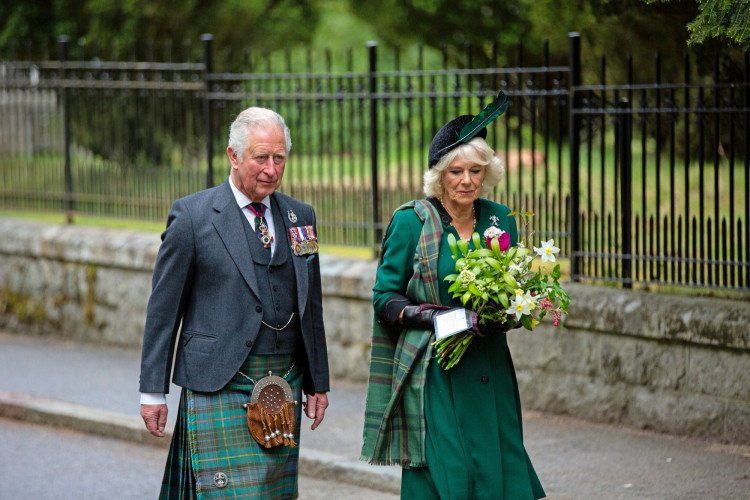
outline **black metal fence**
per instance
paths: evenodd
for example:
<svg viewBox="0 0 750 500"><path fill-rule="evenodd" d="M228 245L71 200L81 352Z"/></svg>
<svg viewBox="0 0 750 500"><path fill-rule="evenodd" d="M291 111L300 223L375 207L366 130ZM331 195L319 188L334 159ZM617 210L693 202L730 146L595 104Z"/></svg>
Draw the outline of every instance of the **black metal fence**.
<svg viewBox="0 0 750 500"><path fill-rule="evenodd" d="M718 52L715 57L712 77L695 83L690 80L690 59L684 61L684 81L677 83L661 81L662 60L657 56L652 67L639 69L652 75L652 83L633 83L633 62L629 60L626 84L606 84L603 75L598 85L583 85L575 76L571 89L571 192L580 194L571 198L571 212L579 215L570 220L573 279L589 279L630 285L634 282L750 290L750 259L748 252L750 209L750 174L748 157L750 105L749 64L746 52L740 81L721 81ZM579 40L571 37L571 67L581 58Z"/></svg>
<svg viewBox="0 0 750 500"><path fill-rule="evenodd" d="M545 45L542 60L527 64L520 45L515 66L474 68L469 48L459 70L419 49L383 51L374 45L314 60L309 52L301 61L290 53L242 55L240 65L232 54L224 54L225 65L214 59L211 36L204 36L202 62L174 61L169 51L161 60L104 62L97 54L68 55L69 43L61 39L57 61L26 61L13 58L0 62L0 208L65 211L71 220L77 212L162 221L173 199L223 181L229 172L225 150L228 125L240 110L255 104L279 110L291 128L294 145L281 190L316 206L322 242L376 248L394 207L421 195L421 181L431 136L447 120L461 113L475 113L502 88L511 97L511 107L489 130L488 142L497 146L508 172L491 197L514 208L533 211L534 242L553 238L571 260L573 279L631 283L665 283L748 290L750 279L747 250L749 211L747 141L748 93L747 62L742 82L661 83L657 63L654 83L582 85L579 37L571 34L569 65L551 66Z"/></svg>

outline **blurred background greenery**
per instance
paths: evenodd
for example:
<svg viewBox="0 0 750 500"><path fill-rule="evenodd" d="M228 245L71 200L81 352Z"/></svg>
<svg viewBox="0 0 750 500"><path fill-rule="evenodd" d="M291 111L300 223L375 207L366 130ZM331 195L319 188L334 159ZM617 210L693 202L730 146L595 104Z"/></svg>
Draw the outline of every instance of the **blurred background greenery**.
<svg viewBox="0 0 750 500"><path fill-rule="evenodd" d="M683 72L679 61L689 42L699 42L707 60L696 65L697 71L712 71L711 55L718 46L734 54L724 71L739 70L741 53L750 39L750 8L747 0L504 0L383 0L379 1L337 0L4 0L0 5L0 54L11 52L37 59L55 51L54 41L63 34L82 45L96 46L110 58L114 53L144 60L150 41L171 41L173 52L181 54L185 60L200 60L199 36L203 33L213 33L216 50L240 54L243 50L262 51L308 48L313 52L340 47L360 47L369 40L402 47L420 44L434 50L431 57L442 57L441 45L448 47L447 57L460 61L462 44L472 44L474 57L490 58L496 44L500 67L517 63L517 42L522 39L530 57L538 59L542 39L549 39L550 65L566 63L568 55L567 32L580 32L585 57L594 58L606 53L616 69L624 67L615 59L630 56L636 61L646 61L659 51L667 65L662 69L664 78ZM182 40L191 40L193 45L182 47ZM584 61L583 67L595 68Z"/></svg>
<svg viewBox="0 0 750 500"><path fill-rule="evenodd" d="M68 60L89 62L76 77L84 80L97 71L97 61L133 61L125 70L113 63L106 71L131 73L137 62L203 62L201 34L213 35L214 73L241 73L243 78L265 72L278 74L281 84L259 79L222 90L252 94L275 86L300 85L300 92L311 92L313 79L298 73L315 74L316 85L329 87L334 79L368 72L367 42L378 42L379 71L387 87L391 73L405 68L403 79L408 82L412 69L452 68L457 82L462 68L501 68L513 76L517 90L532 86L534 77L522 68L568 66L570 54L569 32L581 33L582 81L588 84L642 84L643 102L656 77L665 83L690 82L684 86L731 87L729 97L715 91L716 99L735 100L734 82L747 82L750 29L750 0L460 0L385 0L374 2L343 0L6 0L0 4L0 71L6 72L2 61L14 61L34 87L35 61L58 60L58 36L70 37ZM73 173L78 184L87 183L96 192L75 195L78 209L112 197L120 217L160 218L173 197L163 200L151 192L162 184L175 184L175 168L187 173L186 185L175 188L181 194L203 188L206 164L200 112L165 114L169 127L143 127L139 109L164 111L149 105L156 93L102 90L103 98L89 87L69 92L79 104L71 106ZM330 225L339 225L354 210L338 196L318 194L320 179L337 179L336 188L355 186L354 196L365 199L369 190L365 134L359 142L337 142L342 130L364 130L362 108L346 105L351 121L318 119L319 103L309 104L313 125L293 129L303 138L294 144L299 177L286 177L285 186L306 198L318 196L323 214L330 201ZM396 132L396 149L385 149L379 164L391 184L380 210L387 213L419 186L422 152L432 132L416 113L398 126L409 147L402 148ZM15 208L30 198L29 193L44 190L49 205L60 205L55 193L64 193L60 151L41 150L32 157L22 154L6 155L2 183L14 184ZM685 199L713 202L703 186L703 155L687 148L702 148L703 126L694 126L687 136L680 121L672 128L642 134L643 144L632 153L635 166L645 157L651 172L655 157L667 164L666 150L650 143L672 130L678 139L669 146L678 157L688 151L683 174L689 179L701 172L699 180L686 182ZM507 160L511 151L535 150L543 148L554 167L562 168L567 157L567 119L562 119L551 144L520 115L506 116L503 142ZM519 169L506 185L504 195L523 192L524 183L558 192L556 218L563 218L562 201L569 175L546 174L537 180ZM602 187L605 174L615 179L614 134L601 134L601 149L582 152L582 164L602 163L599 179L588 170L583 182ZM636 175L661 213L672 211L665 200L683 201L666 182L655 189L645 173ZM226 177L222 134L213 152L214 183ZM748 181L739 174L726 185L715 180L716 196ZM745 152L744 141L731 142L730 165ZM723 143L718 143L714 171L725 164ZM123 114L123 125L108 126L111 116L102 110ZM190 75L186 64L186 83L200 85L201 72ZM684 107L704 98L685 91ZM476 90L478 79L468 79L467 92ZM666 98L674 105L673 95L655 100L657 109ZM341 153L337 164L321 160ZM358 219L349 225L357 231L363 220ZM151 199L147 207L135 202L142 198ZM446 106L438 102L435 109L444 114ZM563 80L549 85L567 87ZM531 162L539 168L547 161ZM222 124L230 120L214 116Z"/></svg>

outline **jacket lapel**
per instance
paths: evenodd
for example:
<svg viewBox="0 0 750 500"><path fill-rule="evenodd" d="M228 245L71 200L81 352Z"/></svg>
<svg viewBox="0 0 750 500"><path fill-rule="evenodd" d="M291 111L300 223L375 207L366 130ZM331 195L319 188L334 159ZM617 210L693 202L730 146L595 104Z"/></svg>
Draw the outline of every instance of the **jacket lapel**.
<svg viewBox="0 0 750 500"><path fill-rule="evenodd" d="M292 255L291 259L294 267L297 285L297 289L298 309L300 317L304 315L307 302L308 289L309 287L306 258L299 256ZM276 232L277 244L289 244L289 229L294 226L289 219L288 215L289 211L293 210L291 206L285 202L284 198L275 194L270 195L275 202L280 211L280 217L283 221L283 227L277 227ZM282 235L279 231L283 231Z"/></svg>
<svg viewBox="0 0 750 500"><path fill-rule="evenodd" d="M237 205L233 194L227 180L219 187L213 207L216 214L212 221L215 228L238 270L254 294L260 299L260 296L248 243L242 225L247 223L241 211Z"/></svg>

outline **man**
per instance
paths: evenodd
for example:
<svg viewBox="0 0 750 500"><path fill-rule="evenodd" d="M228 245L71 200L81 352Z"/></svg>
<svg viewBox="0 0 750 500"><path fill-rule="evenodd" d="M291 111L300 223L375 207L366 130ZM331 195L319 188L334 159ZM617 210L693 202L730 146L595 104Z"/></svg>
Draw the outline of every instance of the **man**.
<svg viewBox="0 0 750 500"><path fill-rule="evenodd" d="M144 334L140 376L141 414L150 433L162 438L167 418L166 397L174 358L173 382L182 387L179 412L163 480L161 498L297 498L298 447L301 409L313 422L311 428L317 429L328 405L329 377L325 335L322 320L322 297L315 231L316 220L313 208L275 191L281 183L291 143L289 130L281 116L269 109L251 107L241 112L231 126L227 150L232 172L225 183L175 201L170 211L155 266ZM262 414L266 420L254 421L255 428L268 426L251 436L248 403L253 412ZM268 387L277 388L256 401L255 387ZM289 409L289 422L283 423L286 413L272 407L276 402ZM307 395L300 409L300 390ZM271 406L258 409L263 401Z"/></svg>

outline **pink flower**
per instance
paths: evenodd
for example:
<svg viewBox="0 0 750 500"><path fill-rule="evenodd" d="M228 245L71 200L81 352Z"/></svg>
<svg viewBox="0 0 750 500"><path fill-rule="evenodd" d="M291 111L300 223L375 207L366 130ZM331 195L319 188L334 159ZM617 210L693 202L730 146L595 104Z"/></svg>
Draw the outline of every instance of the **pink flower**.
<svg viewBox="0 0 750 500"><path fill-rule="evenodd" d="M510 234L502 230L495 226L490 226L484 233L486 241L487 248L491 248L492 239L497 239L499 244L500 251L505 251L509 249L510 243Z"/></svg>
<svg viewBox="0 0 750 500"><path fill-rule="evenodd" d="M561 317L562 315L562 311L558 309L554 309L556 310L552 310L553 318L553 325L555 326L559 326Z"/></svg>

